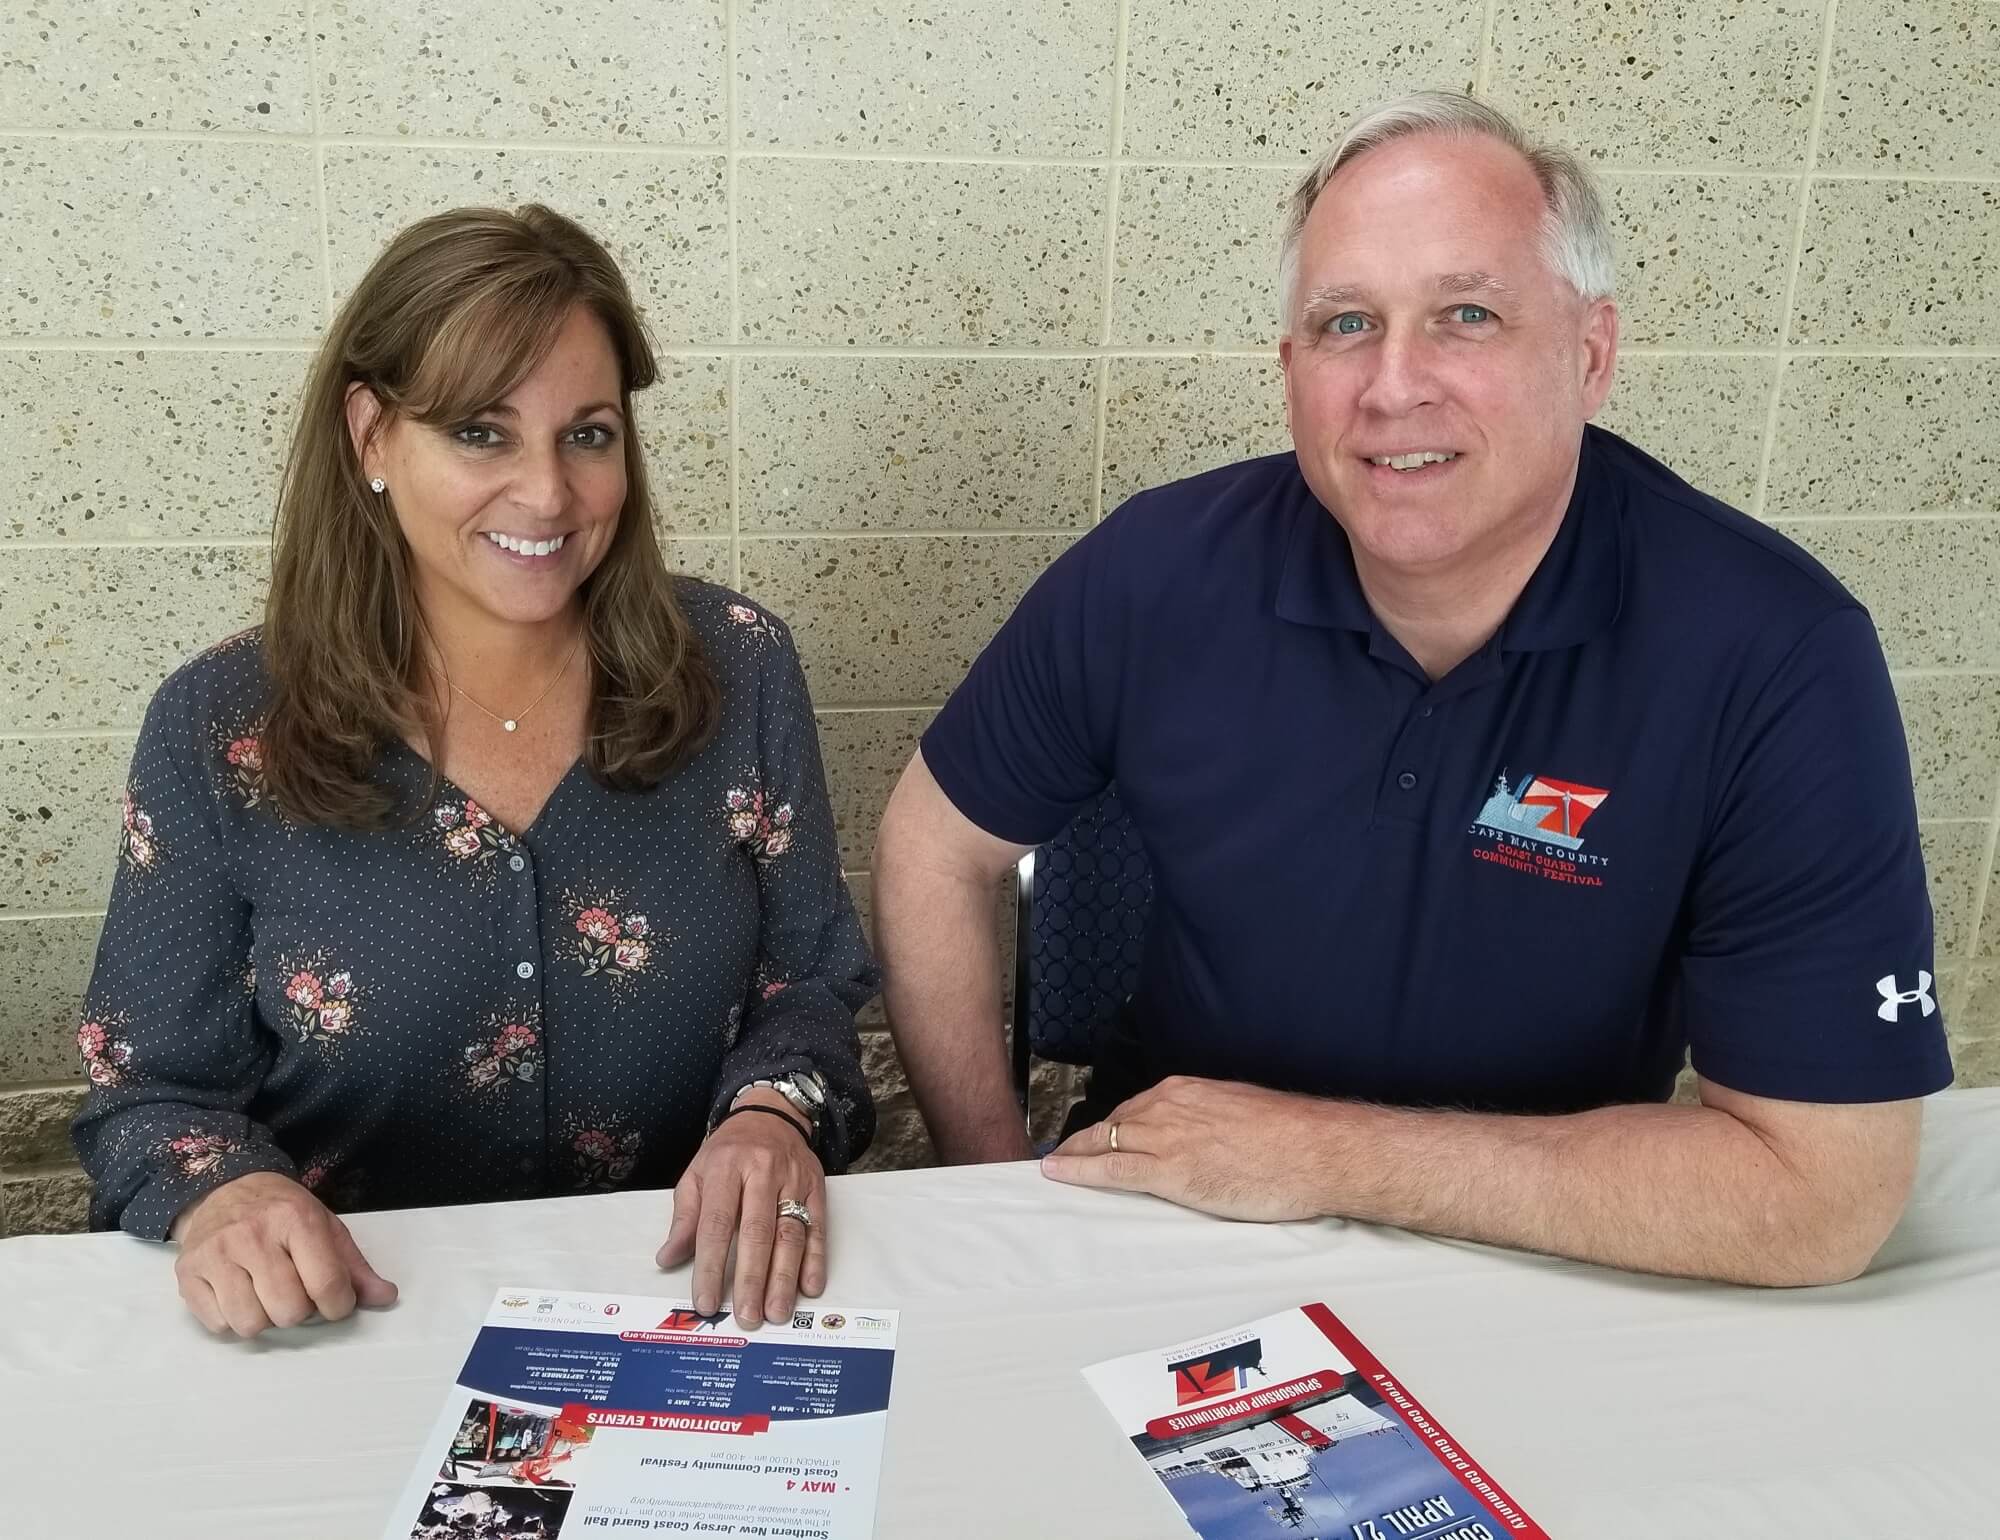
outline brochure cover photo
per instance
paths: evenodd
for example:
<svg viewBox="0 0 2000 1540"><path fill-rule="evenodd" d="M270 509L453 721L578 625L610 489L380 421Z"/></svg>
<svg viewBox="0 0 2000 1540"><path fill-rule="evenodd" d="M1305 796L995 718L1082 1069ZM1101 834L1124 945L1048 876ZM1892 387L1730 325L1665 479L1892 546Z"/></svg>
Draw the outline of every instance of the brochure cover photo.
<svg viewBox="0 0 2000 1540"><path fill-rule="evenodd" d="M1316 1302L1218 1334L1093 1365L1084 1375L1177 1505L1192 1531L1206 1540L1276 1540L1291 1535L1343 1540L1550 1540L1546 1534L1325 1306Z"/></svg>

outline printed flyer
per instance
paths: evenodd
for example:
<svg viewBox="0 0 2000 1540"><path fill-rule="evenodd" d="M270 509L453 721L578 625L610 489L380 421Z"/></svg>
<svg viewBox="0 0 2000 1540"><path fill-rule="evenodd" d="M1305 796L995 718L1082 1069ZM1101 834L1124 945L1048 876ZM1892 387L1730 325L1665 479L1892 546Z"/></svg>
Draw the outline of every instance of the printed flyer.
<svg viewBox="0 0 2000 1540"><path fill-rule="evenodd" d="M727 1312L703 1316L684 1303L654 1298L505 1289L496 1296L385 1534L385 1540L583 1540L595 1534L862 1540L871 1535L898 1323L897 1312L802 1304L790 1321L737 1333Z"/></svg>
<svg viewBox="0 0 2000 1540"><path fill-rule="evenodd" d="M1207 1540L1269 1540L1300 1535L1342 1540L1549 1540L1547 1536L1324 1305L1316 1302L1209 1337L1100 1363L1083 1373L1177 1504L1192 1530Z"/></svg>

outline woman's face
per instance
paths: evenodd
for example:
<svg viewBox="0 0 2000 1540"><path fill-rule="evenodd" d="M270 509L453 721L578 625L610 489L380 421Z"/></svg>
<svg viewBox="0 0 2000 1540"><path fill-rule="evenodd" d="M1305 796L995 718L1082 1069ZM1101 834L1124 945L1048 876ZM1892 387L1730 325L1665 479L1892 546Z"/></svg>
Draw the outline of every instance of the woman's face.
<svg viewBox="0 0 2000 1540"><path fill-rule="evenodd" d="M462 422L439 426L393 417L370 437L380 407L366 387L356 386L348 398L348 419L367 478L381 477L413 559L418 598L434 622L478 615L516 624L539 624L562 616L611 545L627 492L619 360L607 330L591 310L575 307L546 356L510 394Z"/></svg>

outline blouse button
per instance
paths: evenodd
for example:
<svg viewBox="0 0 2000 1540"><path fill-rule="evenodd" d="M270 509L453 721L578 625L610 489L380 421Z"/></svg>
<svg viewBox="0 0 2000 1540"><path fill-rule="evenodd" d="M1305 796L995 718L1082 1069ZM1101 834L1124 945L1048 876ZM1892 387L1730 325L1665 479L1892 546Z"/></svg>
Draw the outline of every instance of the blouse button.
<svg viewBox="0 0 2000 1540"><path fill-rule="evenodd" d="M532 977L535 971L535 966L531 962L523 961L517 964L517 976L524 980Z"/></svg>
<svg viewBox="0 0 2000 1540"><path fill-rule="evenodd" d="M525 858L518 854L509 857L509 867L516 872L522 871L526 865Z"/></svg>

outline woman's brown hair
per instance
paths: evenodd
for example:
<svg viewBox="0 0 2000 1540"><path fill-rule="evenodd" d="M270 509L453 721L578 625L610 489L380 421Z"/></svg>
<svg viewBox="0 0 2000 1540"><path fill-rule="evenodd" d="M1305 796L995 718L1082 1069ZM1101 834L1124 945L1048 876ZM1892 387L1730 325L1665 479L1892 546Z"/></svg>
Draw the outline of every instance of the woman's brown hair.
<svg viewBox="0 0 2000 1540"><path fill-rule="evenodd" d="M388 499L369 491L347 427L346 397L356 382L371 389L388 415L452 427L505 397L540 363L576 305L586 306L606 327L621 364L627 495L610 547L581 590L595 693L583 762L599 782L628 791L652 787L709 740L716 728L721 698L659 548L631 398L656 380L656 361L622 275L608 252L577 224L537 204L513 212L469 207L426 218L396 235L342 307L312 366L282 486L263 639L271 689L262 734L270 795L284 813L300 822L357 828L383 827L397 812L391 794L368 778L380 752L395 736L414 729L436 746L443 724L433 692L416 688L422 632L407 547Z"/></svg>

